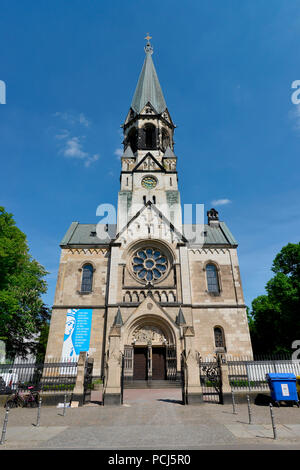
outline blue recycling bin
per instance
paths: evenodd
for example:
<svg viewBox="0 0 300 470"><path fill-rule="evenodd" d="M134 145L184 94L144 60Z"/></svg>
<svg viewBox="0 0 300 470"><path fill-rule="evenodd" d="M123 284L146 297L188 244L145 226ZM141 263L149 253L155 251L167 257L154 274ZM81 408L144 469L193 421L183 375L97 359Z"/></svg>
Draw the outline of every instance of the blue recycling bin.
<svg viewBox="0 0 300 470"><path fill-rule="evenodd" d="M271 393L271 398L279 405L279 401L288 401L295 402L299 408L299 403L296 384L296 378L295 374L289 373L270 373L265 375L268 382Z"/></svg>

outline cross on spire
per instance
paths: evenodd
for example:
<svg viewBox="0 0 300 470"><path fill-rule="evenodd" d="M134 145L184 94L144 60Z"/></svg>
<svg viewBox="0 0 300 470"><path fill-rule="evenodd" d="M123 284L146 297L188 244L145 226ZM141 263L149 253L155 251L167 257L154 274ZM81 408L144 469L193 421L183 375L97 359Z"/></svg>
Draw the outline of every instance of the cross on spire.
<svg viewBox="0 0 300 470"><path fill-rule="evenodd" d="M151 54L153 53L153 48L150 42L150 38L151 40L152 38L149 34L148 32L146 36L147 37L143 38L147 40L147 43L145 47L145 51L147 54L147 52Z"/></svg>

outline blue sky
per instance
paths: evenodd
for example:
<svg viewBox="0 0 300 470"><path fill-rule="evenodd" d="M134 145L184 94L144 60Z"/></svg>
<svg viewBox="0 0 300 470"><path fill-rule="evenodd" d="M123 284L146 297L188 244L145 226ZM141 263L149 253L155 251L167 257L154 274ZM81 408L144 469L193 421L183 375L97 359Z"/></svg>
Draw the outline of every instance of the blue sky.
<svg viewBox="0 0 300 470"><path fill-rule="evenodd" d="M144 58L144 36L150 32L154 49L153 59L170 113L176 125L175 142L182 203L204 203L205 211L215 206L239 243L238 251L243 285L247 306L258 295L263 294L265 285L272 274L270 268L276 253L289 242L299 242L299 202L300 108L291 102L292 82L299 79L300 0L188 0L184 2L176 0L135 0L93 1L75 0L29 1L1 0L0 31L0 79L6 83L6 105L0 105L1 204L14 215L17 225L27 236L31 254L49 271L46 301L50 306L53 302L60 252L59 244L71 222L96 223L96 207L102 203L116 204L119 187L120 162L117 154L122 142L120 127L128 111Z"/></svg>

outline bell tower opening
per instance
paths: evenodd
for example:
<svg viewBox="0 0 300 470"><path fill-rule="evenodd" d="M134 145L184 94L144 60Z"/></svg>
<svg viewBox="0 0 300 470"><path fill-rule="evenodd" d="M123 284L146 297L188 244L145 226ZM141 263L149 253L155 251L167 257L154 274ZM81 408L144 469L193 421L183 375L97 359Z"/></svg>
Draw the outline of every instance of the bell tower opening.
<svg viewBox="0 0 300 470"><path fill-rule="evenodd" d="M149 123L143 127L144 135L145 149L149 150L153 150L157 148L156 139L156 129L154 125Z"/></svg>
<svg viewBox="0 0 300 470"><path fill-rule="evenodd" d="M131 148L133 153L134 153L137 151L138 147L138 132L136 128L134 127L129 131L127 139L127 143L129 144Z"/></svg>

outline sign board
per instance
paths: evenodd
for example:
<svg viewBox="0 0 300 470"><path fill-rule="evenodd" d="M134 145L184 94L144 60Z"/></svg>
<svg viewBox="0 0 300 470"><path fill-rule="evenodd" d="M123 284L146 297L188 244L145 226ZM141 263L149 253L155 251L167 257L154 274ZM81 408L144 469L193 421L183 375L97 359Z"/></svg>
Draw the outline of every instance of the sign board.
<svg viewBox="0 0 300 470"><path fill-rule="evenodd" d="M281 384L282 395L284 396L288 396L290 395L289 391L288 384Z"/></svg>
<svg viewBox="0 0 300 470"><path fill-rule="evenodd" d="M89 351L91 329L92 317L92 309L80 308L82 309L68 309L66 317L64 340L63 344L62 355L63 360L77 359L81 351Z"/></svg>

